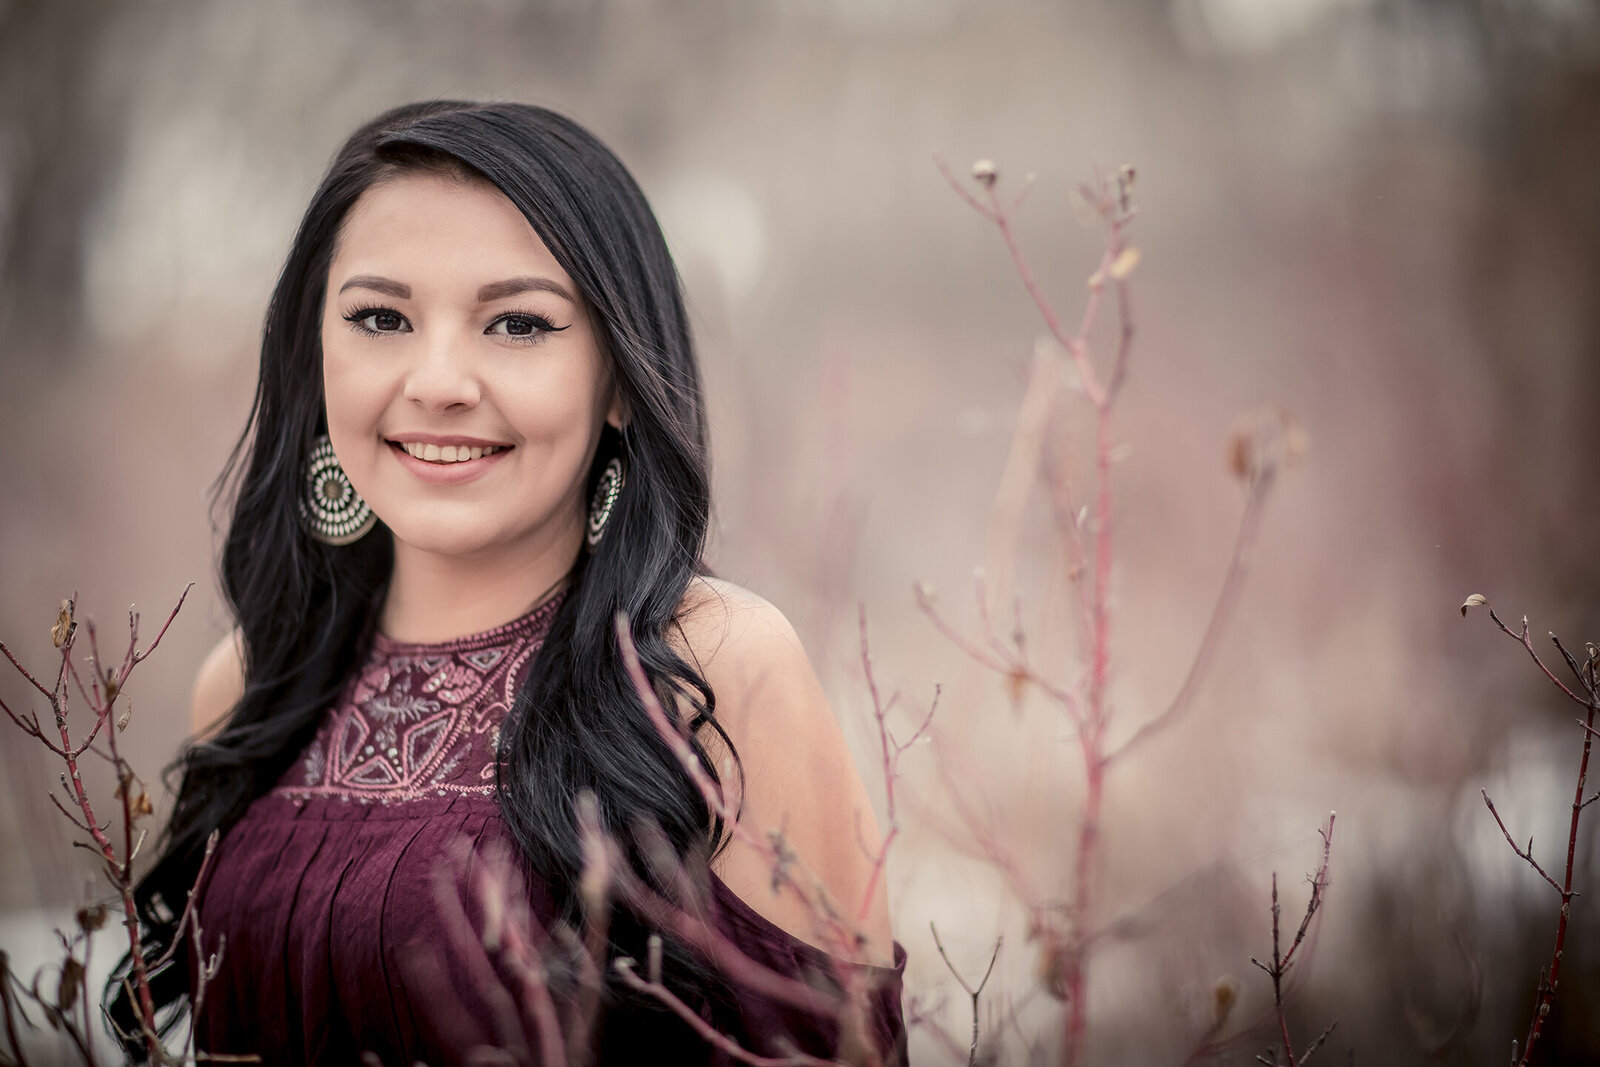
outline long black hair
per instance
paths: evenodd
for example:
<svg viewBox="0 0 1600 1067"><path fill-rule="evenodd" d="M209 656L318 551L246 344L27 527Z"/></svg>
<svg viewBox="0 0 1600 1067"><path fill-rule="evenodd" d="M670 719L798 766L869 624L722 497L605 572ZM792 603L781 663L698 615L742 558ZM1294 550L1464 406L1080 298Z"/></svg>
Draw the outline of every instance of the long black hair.
<svg viewBox="0 0 1600 1067"><path fill-rule="evenodd" d="M580 290L599 332L627 418L624 430L604 429L589 479L620 454L627 477L598 551L577 560L571 584L502 733L497 799L523 859L575 920L583 855L573 800L585 789L595 796L602 825L617 841L632 841L638 825L655 826L683 860L705 860L723 840L724 828L650 723L623 669L613 621L625 612L642 662L656 688L695 709L690 735L708 772L717 773L697 739L703 726L723 735L706 680L672 648L665 636L701 563L709 516L709 468L701 385L677 275L658 225L636 183L613 153L578 124L527 104L433 102L396 108L358 130L340 150L304 216L267 312L252 415L218 486L233 487L233 508L221 561L222 584L243 641L245 690L215 739L188 747L173 767L183 775L160 856L135 890L150 959L183 935L177 922L212 831L232 827L252 801L273 786L309 740L370 641L395 558L391 533L381 525L352 545L333 547L314 540L298 522L296 501L306 458L325 425L320 336L325 283L342 222L365 189L401 173L440 170L494 185L520 210ZM151 982L158 1008L182 1006L191 977L183 952ZM638 951L640 927L623 916L612 932L612 951ZM131 1023L127 1000L112 990L112 1016ZM633 863L650 884L660 876L632 849Z"/></svg>

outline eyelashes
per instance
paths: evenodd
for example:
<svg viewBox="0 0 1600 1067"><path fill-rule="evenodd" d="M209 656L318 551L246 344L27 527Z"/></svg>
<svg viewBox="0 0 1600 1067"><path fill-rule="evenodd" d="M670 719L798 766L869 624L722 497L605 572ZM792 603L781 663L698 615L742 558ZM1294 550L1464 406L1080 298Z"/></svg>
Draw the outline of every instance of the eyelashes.
<svg viewBox="0 0 1600 1067"><path fill-rule="evenodd" d="M355 333L370 336L382 336L388 334L410 332L410 327L402 315L392 309L375 305L364 305L353 309L343 316ZM392 325L382 325L381 322L388 322ZM368 320L373 321L370 326Z"/></svg>
<svg viewBox="0 0 1600 1067"><path fill-rule="evenodd" d="M511 310L498 316L484 329L484 334L496 336L516 344L537 344L547 335L563 331L571 326L557 326L544 316L532 311ZM405 316L392 308L381 305L363 305L352 309L342 316L354 332L363 336L378 338L413 332L411 325Z"/></svg>
<svg viewBox="0 0 1600 1067"><path fill-rule="evenodd" d="M486 334L493 334L522 343L535 343L544 335L566 330L567 326L557 327L542 315L530 312L511 311L501 315L494 320L485 331Z"/></svg>

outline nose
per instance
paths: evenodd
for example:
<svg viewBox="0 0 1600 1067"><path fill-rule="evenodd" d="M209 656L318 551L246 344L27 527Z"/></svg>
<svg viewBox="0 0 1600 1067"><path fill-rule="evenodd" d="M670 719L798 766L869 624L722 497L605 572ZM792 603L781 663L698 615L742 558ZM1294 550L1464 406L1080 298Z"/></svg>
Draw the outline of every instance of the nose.
<svg viewBox="0 0 1600 1067"><path fill-rule="evenodd" d="M416 346L414 360L407 373L404 392L405 398L430 413L445 413L469 410L477 405L481 398L481 384L465 345L452 337L441 336L424 345Z"/></svg>

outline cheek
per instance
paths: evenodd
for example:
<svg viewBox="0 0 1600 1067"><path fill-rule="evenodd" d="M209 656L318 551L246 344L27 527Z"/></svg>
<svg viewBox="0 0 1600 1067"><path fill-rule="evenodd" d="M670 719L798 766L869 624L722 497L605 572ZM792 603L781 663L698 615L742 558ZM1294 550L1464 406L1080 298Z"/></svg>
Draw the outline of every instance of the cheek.
<svg viewBox="0 0 1600 1067"><path fill-rule="evenodd" d="M529 441L543 441L563 449L584 449L591 438L598 434L600 423L604 416L604 398L596 396L596 384L582 364L575 366L546 367L538 374L508 376L490 392L500 410L511 424Z"/></svg>
<svg viewBox="0 0 1600 1067"><path fill-rule="evenodd" d="M323 342L322 381L329 424L346 424L368 418L374 410L381 409L385 386L376 373L378 366L369 361L356 360L344 344L348 339L335 336L330 337L325 332Z"/></svg>
<svg viewBox="0 0 1600 1067"><path fill-rule="evenodd" d="M323 345L322 378L327 432L342 466L359 492L366 494L376 490L371 477L380 458L377 452L376 426L384 408L384 385L374 379L372 364L352 358L341 342L349 339L325 335Z"/></svg>

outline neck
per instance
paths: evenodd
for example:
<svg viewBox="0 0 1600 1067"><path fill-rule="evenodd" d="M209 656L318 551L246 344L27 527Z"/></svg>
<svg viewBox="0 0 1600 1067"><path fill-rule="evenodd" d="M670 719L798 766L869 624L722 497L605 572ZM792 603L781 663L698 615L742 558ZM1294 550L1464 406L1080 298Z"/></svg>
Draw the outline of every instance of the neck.
<svg viewBox="0 0 1600 1067"><path fill-rule="evenodd" d="M393 571L380 622L381 630L395 641L434 643L488 630L522 616L563 587L581 547L581 530L578 537L509 558L503 556L458 558L425 552L396 541Z"/></svg>

